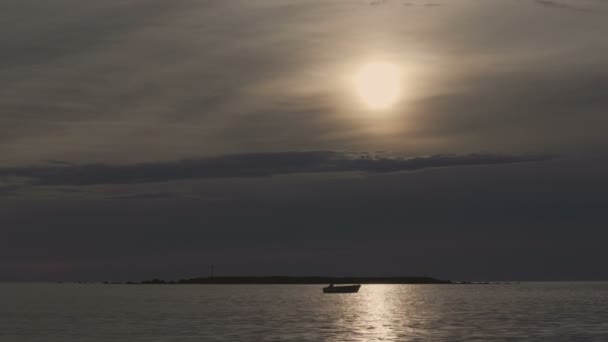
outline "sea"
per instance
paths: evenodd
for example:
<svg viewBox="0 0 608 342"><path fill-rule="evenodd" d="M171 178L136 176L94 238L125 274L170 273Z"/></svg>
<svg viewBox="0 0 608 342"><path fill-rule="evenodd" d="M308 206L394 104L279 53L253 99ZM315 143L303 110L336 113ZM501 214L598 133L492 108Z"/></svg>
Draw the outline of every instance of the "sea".
<svg viewBox="0 0 608 342"><path fill-rule="evenodd" d="M548 282L532 283L473 285L364 285L358 294L323 294L321 285L114 285L92 284L0 284L0 342L13 342L184 341L465 341L608 341L608 282Z"/></svg>

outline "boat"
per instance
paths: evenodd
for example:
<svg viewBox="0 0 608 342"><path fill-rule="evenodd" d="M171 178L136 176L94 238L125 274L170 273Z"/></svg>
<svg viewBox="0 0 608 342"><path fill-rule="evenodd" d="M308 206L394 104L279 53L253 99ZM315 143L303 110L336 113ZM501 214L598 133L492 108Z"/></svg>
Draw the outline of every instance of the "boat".
<svg viewBox="0 0 608 342"><path fill-rule="evenodd" d="M324 293L357 293L362 285L356 285L338 286L334 286L334 284L330 284L328 287L324 287L323 290Z"/></svg>

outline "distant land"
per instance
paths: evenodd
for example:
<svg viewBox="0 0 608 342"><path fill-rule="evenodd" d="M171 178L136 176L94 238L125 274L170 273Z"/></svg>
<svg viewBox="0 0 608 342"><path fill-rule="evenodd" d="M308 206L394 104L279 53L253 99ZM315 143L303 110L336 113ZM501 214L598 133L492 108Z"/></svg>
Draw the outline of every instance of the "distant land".
<svg viewBox="0 0 608 342"><path fill-rule="evenodd" d="M290 284L455 284L449 280L442 280L430 277L332 277L311 276L307 277L274 276L258 277L225 276L223 277L205 277L177 280L179 281L168 281L160 279L145 280L140 282L129 282L125 284L140 284L144 285L151 284L167 284L171 285L188 284L275 284L281 284L285 285ZM104 282L107 284L114 284L116 283Z"/></svg>

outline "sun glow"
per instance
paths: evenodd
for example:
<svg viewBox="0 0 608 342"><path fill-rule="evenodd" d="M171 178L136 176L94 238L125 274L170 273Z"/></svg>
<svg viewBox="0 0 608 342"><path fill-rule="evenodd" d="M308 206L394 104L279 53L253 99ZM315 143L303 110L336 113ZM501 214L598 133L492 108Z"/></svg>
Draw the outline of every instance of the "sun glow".
<svg viewBox="0 0 608 342"><path fill-rule="evenodd" d="M366 104L372 109L385 109L391 107L399 98L401 91L401 77L399 68L393 64L382 62L368 63L360 69L357 75L355 82L356 89L359 95Z"/></svg>

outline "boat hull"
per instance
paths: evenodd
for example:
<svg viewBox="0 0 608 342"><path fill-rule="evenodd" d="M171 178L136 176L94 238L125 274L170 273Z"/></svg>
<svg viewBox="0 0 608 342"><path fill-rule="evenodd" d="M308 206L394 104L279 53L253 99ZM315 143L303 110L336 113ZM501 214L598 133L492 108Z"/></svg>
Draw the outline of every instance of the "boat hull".
<svg viewBox="0 0 608 342"><path fill-rule="evenodd" d="M323 293L357 293L362 285L351 285L349 286L342 286L324 287L323 289Z"/></svg>

